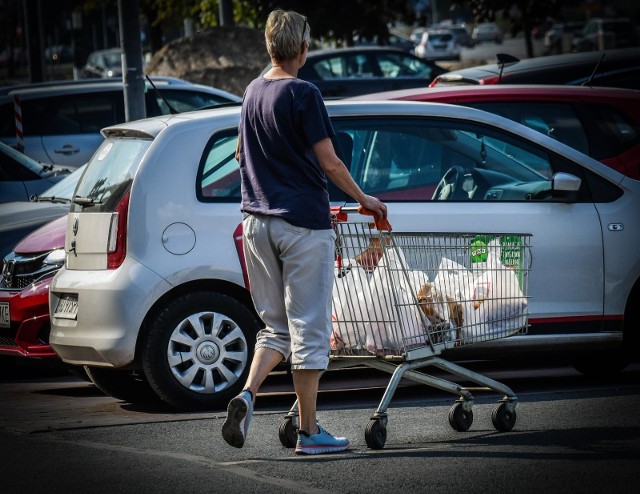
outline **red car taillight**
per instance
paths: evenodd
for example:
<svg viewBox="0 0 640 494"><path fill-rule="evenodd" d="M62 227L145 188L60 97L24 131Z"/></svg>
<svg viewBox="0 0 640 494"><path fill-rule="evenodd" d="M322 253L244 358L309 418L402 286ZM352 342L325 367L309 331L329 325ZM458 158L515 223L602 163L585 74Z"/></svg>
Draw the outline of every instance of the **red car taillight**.
<svg viewBox="0 0 640 494"><path fill-rule="evenodd" d="M107 269L116 269L123 263L126 256L127 221L130 193L128 191L120 200L117 204L112 215L111 223L110 227L107 254Z"/></svg>

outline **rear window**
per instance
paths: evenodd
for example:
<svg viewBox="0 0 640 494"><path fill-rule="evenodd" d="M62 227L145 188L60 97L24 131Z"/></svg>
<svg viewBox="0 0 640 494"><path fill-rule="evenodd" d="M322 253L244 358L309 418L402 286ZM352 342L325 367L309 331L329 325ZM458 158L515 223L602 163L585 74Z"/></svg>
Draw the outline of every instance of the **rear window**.
<svg viewBox="0 0 640 494"><path fill-rule="evenodd" d="M142 158L152 141L139 139L106 139L93 156L76 190L74 195L90 199L95 203L91 206L85 206L81 210L95 212L111 212L119 200L129 188ZM73 203L72 211L78 211L81 207Z"/></svg>

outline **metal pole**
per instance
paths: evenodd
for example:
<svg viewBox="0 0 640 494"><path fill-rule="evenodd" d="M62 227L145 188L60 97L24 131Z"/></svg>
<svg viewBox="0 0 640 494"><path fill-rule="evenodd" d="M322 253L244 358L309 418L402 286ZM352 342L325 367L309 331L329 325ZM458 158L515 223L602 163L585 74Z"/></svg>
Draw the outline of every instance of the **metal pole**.
<svg viewBox="0 0 640 494"><path fill-rule="evenodd" d="M142 45L140 36L139 5L139 0L118 0L120 37L122 53L122 67L124 88L125 116L126 122L146 118L146 109L144 96L145 88L145 82L143 74L142 53Z"/></svg>

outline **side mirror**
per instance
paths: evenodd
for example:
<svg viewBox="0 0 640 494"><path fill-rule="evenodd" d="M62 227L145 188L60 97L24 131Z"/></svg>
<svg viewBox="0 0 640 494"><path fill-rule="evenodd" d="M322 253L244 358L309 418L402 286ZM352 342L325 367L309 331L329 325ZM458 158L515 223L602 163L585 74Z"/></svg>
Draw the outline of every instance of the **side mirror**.
<svg viewBox="0 0 640 494"><path fill-rule="evenodd" d="M554 173L552 180L552 197L559 199L563 199L568 202L572 202L577 200L581 184L581 179L573 175L563 172Z"/></svg>

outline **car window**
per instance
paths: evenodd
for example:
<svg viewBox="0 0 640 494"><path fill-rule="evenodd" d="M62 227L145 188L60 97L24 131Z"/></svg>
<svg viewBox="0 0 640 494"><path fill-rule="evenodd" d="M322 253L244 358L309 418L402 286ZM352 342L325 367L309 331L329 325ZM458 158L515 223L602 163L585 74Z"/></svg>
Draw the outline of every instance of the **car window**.
<svg viewBox="0 0 640 494"><path fill-rule="evenodd" d="M571 105L562 103L522 102L502 102L479 103L474 102L464 104L470 106L503 116L522 124L556 139L584 153L589 155L589 141L581 122L579 118Z"/></svg>
<svg viewBox="0 0 640 494"><path fill-rule="evenodd" d="M75 94L71 97L66 95L23 101L23 128L25 135L56 135L97 133L103 128L124 121L124 102L121 90L110 92L97 92L90 94Z"/></svg>
<svg viewBox="0 0 640 494"><path fill-rule="evenodd" d="M91 159L76 190L75 195L93 200L95 204L84 208L85 211L96 212L111 212L130 185L144 154L149 147L152 141L145 139L115 139L107 138L101 145ZM72 212L80 206L72 205Z"/></svg>
<svg viewBox="0 0 640 494"><path fill-rule="evenodd" d="M407 56L401 53L382 53L377 55L376 59L380 70L384 77L413 77L430 78L432 71L431 65L417 58Z"/></svg>
<svg viewBox="0 0 640 494"><path fill-rule="evenodd" d="M237 132L228 132L215 135L211 140L205 150L199 167L196 192L199 200L207 202L217 201L232 202L239 202L241 197L239 165L235 157L235 153L237 142Z"/></svg>
<svg viewBox="0 0 640 494"><path fill-rule="evenodd" d="M182 90L160 89L163 98L176 110L180 113L217 105L229 101L224 97L200 91L188 91ZM159 96L154 91L152 96L161 112L161 114L169 114L170 112L165 101ZM156 116L156 114L152 114L148 111L149 116Z"/></svg>
<svg viewBox="0 0 640 494"><path fill-rule="evenodd" d="M635 146L640 145L640 126L628 118L626 114L613 107L606 105L595 104L591 105L581 105L578 109L583 121L589 123L587 128L590 144L590 155L596 159L601 160L620 155Z"/></svg>
<svg viewBox="0 0 640 494"><path fill-rule="evenodd" d="M484 201L512 201L549 200L553 173L552 161L547 152L511 134L497 133L479 125L445 123L435 120L398 119L394 120L335 120L334 127L341 140L339 154L364 192L390 202L445 200ZM234 131L214 135L204 153L199 168L196 191L198 199L205 202L239 202L241 197L238 164L234 157L238 134ZM456 172L455 194L437 193L443 178L455 174L451 170ZM345 201L344 193L330 186L331 201ZM349 151L351 156L343 156L344 149Z"/></svg>

